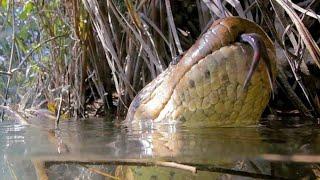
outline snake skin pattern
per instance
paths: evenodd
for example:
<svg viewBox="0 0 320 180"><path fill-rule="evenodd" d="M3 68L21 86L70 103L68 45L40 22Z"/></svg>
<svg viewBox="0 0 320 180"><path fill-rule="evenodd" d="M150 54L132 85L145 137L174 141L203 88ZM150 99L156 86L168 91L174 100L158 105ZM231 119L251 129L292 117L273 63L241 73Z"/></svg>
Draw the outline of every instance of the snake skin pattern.
<svg viewBox="0 0 320 180"><path fill-rule="evenodd" d="M261 62L257 67L247 87L243 87L256 49L239 40L239 35L247 33L253 33L258 34L265 46L270 63L273 79L276 71L275 54L275 50L272 42L263 30L257 25L250 21L236 17L231 17L215 21L206 33L193 45L176 65L172 65L144 88L140 91L131 104L124 124L137 124L153 122L170 123L180 122L188 126L227 126L229 127L253 125L257 123L270 98L271 88L268 77L266 63Z"/></svg>

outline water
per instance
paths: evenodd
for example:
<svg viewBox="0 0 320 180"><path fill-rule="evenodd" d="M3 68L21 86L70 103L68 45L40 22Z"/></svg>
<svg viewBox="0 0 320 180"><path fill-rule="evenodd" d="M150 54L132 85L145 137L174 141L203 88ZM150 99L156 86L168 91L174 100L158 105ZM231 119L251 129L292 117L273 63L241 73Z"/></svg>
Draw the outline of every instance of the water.
<svg viewBox="0 0 320 180"><path fill-rule="evenodd" d="M42 120L35 120L34 125L22 125L7 122L0 124L0 175L1 179L52 179L104 179L108 175L115 176L112 178L129 179L248 179L252 178L273 179L315 179L320 173L320 168L318 164L320 160L320 139L318 135L320 131L315 125L309 125L295 124L290 127L285 127L278 125L272 127L224 128L200 128L174 127L167 125L163 125L160 130L151 129L143 131L125 128L102 119L92 119L79 121L66 121L61 123L60 130L52 130L54 122ZM196 166L197 172L192 172ZM105 176L98 173L105 172Z"/></svg>

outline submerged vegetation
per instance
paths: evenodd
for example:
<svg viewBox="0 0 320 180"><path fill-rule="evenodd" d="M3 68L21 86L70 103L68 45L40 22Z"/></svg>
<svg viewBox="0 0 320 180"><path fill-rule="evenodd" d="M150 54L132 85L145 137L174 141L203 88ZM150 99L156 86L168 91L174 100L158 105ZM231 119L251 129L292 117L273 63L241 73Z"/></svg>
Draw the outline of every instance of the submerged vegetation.
<svg viewBox="0 0 320 180"><path fill-rule="evenodd" d="M179 58L211 24L215 20L229 16L239 16L254 21L264 29L275 43L278 59L278 73L276 89L267 109L264 115L301 115L314 118L319 117L320 111L320 69L320 35L318 30L320 22L320 5L319 1L249 0L242 1L204 0L189 1L181 0L144 0L140 1L128 0L109 0L105 1L89 0L76 0L72 1L60 0L45 0L41 1L31 0L2 0L0 8L0 26L1 30L0 47L0 97L1 109L19 116L32 116L41 109L49 109L55 116L74 117L101 116L110 115L121 116L125 115L127 108L137 92L169 66L172 61Z"/></svg>

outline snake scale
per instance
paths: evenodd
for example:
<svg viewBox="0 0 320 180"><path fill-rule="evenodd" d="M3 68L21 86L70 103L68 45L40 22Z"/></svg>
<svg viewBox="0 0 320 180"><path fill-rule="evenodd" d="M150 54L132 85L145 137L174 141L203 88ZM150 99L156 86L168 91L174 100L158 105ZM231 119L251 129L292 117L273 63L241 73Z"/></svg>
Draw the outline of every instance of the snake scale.
<svg viewBox="0 0 320 180"><path fill-rule="evenodd" d="M237 17L229 17L215 21L209 29L195 43L176 64L170 66L162 73L139 92L130 105L125 122L125 124L137 124L154 122L169 123L175 123L180 122L188 126L224 126L231 127L253 125L257 123L261 115L267 104L271 94L273 81L276 73L275 50L273 43L264 31L256 23Z"/></svg>

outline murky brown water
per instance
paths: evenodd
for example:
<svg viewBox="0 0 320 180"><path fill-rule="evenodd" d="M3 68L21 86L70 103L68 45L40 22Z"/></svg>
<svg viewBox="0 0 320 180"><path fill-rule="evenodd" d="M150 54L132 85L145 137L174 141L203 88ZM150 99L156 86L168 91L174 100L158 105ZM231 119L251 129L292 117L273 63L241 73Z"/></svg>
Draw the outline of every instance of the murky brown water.
<svg viewBox="0 0 320 180"><path fill-rule="evenodd" d="M319 175L320 169L318 165L320 161L320 139L318 135L320 130L313 125L299 125L302 127L278 128L259 127L237 128L195 128L177 127L169 125L162 125L161 130L151 129L143 131L119 127L110 122L100 119L93 119L89 120L61 122L60 130L50 130L53 126L45 121L37 122L37 126L24 126L7 122L0 124L0 179L35 179L39 177L49 177L49 179L105 179L97 170L122 179L243 179L252 178L277 179L308 178L312 179ZM192 168L196 168L198 172L192 172ZM167 162L175 162L174 166Z"/></svg>

